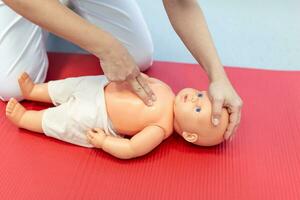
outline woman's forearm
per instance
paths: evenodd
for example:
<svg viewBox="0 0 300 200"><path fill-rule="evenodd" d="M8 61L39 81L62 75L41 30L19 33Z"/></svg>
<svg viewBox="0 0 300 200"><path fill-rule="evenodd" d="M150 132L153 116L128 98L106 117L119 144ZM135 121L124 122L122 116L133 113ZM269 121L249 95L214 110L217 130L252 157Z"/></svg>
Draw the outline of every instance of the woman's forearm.
<svg viewBox="0 0 300 200"><path fill-rule="evenodd" d="M204 16L196 0L164 0L164 5L169 18L172 25L174 29L189 50L193 56L204 69L208 75L210 80L214 80L226 77L225 72L218 55L211 36L208 29Z"/></svg>
<svg viewBox="0 0 300 200"><path fill-rule="evenodd" d="M28 19L34 23L51 32L77 45L100 58L102 53L110 48L106 48L110 40L111 41L113 37L109 34L92 24L87 21L78 15L70 9L62 4L57 0L3 0L4 3L10 7L16 12Z"/></svg>

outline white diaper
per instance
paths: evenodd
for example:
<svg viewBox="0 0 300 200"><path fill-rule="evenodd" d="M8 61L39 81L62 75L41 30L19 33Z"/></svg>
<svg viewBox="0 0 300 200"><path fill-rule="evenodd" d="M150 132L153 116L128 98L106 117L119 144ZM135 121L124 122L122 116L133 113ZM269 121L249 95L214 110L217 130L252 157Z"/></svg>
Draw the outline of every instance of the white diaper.
<svg viewBox="0 0 300 200"><path fill-rule="evenodd" d="M42 127L45 134L51 137L74 144L86 147L94 147L87 142L86 133L87 129L92 128L102 128L106 134L110 134L115 136L119 136L114 130L107 114L104 92L104 88L109 82L105 76L100 75L98 76L85 76L73 78L69 78L62 80L52 81L48 82L48 89L49 95L53 103L57 107L52 107L45 110L42 121Z"/></svg>

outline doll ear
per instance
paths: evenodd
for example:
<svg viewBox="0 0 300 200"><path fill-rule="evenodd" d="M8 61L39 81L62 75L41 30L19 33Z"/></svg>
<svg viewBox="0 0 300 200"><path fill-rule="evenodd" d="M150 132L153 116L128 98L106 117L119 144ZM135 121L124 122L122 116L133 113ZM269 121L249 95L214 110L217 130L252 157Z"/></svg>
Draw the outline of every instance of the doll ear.
<svg viewBox="0 0 300 200"><path fill-rule="evenodd" d="M198 139L198 135L194 133L185 132L185 130L182 134L183 138L187 141L191 143L193 143L197 141Z"/></svg>

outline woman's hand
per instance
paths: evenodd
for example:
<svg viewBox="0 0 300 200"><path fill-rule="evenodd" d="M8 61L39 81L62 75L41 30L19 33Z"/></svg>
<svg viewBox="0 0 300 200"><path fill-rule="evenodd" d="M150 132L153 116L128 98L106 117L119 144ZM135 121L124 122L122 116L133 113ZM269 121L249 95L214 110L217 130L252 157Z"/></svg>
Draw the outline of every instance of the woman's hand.
<svg viewBox="0 0 300 200"><path fill-rule="evenodd" d="M146 78L142 76L139 69L134 60L127 50L122 45L117 39L111 38L108 44L110 44L100 56L101 61L101 65L104 73L109 80L118 82L123 81L127 81L130 85L135 93L141 98L146 105L151 106L155 100L155 95L149 86Z"/></svg>
<svg viewBox="0 0 300 200"><path fill-rule="evenodd" d="M227 108L229 115L229 124L226 131L224 135L224 139L226 140L233 137L233 135L235 132L240 122L241 118L241 111L243 103L241 99L234 89L230 82L227 78L224 77L217 80L212 81L209 86L209 91L208 91L210 98L212 102L212 122L215 126L216 125L220 122L220 119L222 108L223 107Z"/></svg>

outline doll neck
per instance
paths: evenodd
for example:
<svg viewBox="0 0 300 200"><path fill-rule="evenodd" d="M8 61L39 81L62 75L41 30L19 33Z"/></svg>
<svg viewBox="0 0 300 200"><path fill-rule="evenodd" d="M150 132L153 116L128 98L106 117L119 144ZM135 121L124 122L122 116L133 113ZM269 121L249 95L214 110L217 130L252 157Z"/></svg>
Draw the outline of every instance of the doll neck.
<svg viewBox="0 0 300 200"><path fill-rule="evenodd" d="M175 117L174 116L173 124L174 130L179 134L183 133L182 132L182 131L179 125L178 126L178 122L177 122Z"/></svg>

